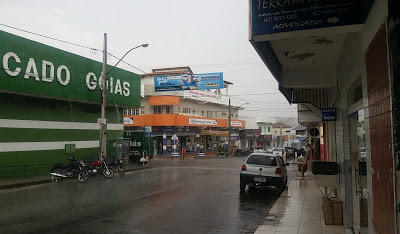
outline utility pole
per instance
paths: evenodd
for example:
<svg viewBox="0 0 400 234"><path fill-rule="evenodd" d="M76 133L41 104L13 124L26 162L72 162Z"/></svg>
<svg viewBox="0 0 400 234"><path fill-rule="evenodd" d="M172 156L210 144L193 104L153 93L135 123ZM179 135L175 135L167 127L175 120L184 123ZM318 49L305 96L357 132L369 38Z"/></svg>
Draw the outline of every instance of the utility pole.
<svg viewBox="0 0 400 234"><path fill-rule="evenodd" d="M280 130L279 142L278 147L282 147L282 144L281 146L282 138L281 140L282 136L282 124L283 124L281 119Z"/></svg>
<svg viewBox="0 0 400 234"><path fill-rule="evenodd" d="M229 101L228 114L229 112L228 119L228 156L232 155L231 154L231 100L229 97Z"/></svg>
<svg viewBox="0 0 400 234"><path fill-rule="evenodd" d="M107 123L106 116L107 94L107 74L106 70L107 62L107 35L108 34L104 33L104 39L103 58L102 79L101 85L102 89L102 93L101 112L101 118L106 120L105 124L101 124L100 141L100 152L99 159L102 160L107 158Z"/></svg>

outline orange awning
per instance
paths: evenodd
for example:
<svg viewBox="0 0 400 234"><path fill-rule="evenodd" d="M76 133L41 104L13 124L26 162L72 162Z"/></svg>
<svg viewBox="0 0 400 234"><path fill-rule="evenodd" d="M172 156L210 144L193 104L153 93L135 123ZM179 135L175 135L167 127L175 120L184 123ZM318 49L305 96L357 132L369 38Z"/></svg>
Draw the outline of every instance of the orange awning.
<svg viewBox="0 0 400 234"><path fill-rule="evenodd" d="M205 127L223 127L228 128L228 119L222 119L208 118L193 116L189 116L173 114L151 114L149 115L127 116L124 117L133 119L133 124L124 124L124 126L175 126L179 127L180 126ZM231 120L231 128L245 128L245 120Z"/></svg>
<svg viewBox="0 0 400 234"><path fill-rule="evenodd" d="M153 97L149 97L148 101L148 105L152 106L165 105L173 105L178 106L180 105L180 101L179 97L173 96L151 96Z"/></svg>

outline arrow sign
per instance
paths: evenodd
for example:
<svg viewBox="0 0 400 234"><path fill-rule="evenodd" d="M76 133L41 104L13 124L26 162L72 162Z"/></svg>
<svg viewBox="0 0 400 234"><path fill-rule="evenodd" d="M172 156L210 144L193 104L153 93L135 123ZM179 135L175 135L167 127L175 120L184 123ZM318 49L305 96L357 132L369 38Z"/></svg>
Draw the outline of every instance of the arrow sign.
<svg viewBox="0 0 400 234"><path fill-rule="evenodd" d="M331 18L328 18L328 23L331 23L336 24L339 20L339 18L338 18L335 16Z"/></svg>

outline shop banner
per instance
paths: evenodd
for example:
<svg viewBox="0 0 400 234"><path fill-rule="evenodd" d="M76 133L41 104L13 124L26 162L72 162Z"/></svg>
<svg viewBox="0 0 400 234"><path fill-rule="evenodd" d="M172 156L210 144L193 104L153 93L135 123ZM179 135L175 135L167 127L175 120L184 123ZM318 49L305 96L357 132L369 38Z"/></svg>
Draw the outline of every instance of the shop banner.
<svg viewBox="0 0 400 234"><path fill-rule="evenodd" d="M228 136L221 136L220 139L220 141L227 142L228 140ZM239 136L231 136L231 141L239 141Z"/></svg>
<svg viewBox="0 0 400 234"><path fill-rule="evenodd" d="M243 125L241 121L231 121L231 126L234 127L243 127Z"/></svg>
<svg viewBox="0 0 400 234"><path fill-rule="evenodd" d="M189 125L217 125L217 120L207 119L203 119L189 118Z"/></svg>
<svg viewBox="0 0 400 234"><path fill-rule="evenodd" d="M154 76L154 82L155 92L173 91L196 90L221 89L223 88L223 73L207 73L205 74L188 74L173 76Z"/></svg>
<svg viewBox="0 0 400 234"><path fill-rule="evenodd" d="M228 136L228 131L224 131L208 130L201 130L200 133L200 135L204 135L219 136Z"/></svg>

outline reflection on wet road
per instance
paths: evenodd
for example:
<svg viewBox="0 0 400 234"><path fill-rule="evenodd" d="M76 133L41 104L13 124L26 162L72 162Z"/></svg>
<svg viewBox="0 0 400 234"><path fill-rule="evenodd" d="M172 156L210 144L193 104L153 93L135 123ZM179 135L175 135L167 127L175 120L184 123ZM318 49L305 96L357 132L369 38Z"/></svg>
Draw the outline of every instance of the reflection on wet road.
<svg viewBox="0 0 400 234"><path fill-rule="evenodd" d="M184 161L154 160L152 165L156 168L128 173L122 177L116 176L110 180L102 177L91 178L84 184L74 181L64 181L58 185L54 183L6 191L0 191L0 233L26 232L47 233L68 233L73 232L106 233L186 233L190 232L201 233L253 233L264 220L279 195L273 188L262 189L249 193L239 194L239 173L244 158L190 160Z"/></svg>

